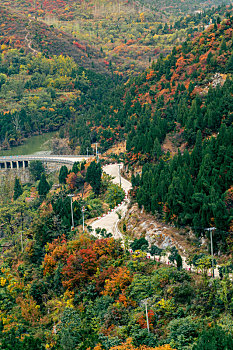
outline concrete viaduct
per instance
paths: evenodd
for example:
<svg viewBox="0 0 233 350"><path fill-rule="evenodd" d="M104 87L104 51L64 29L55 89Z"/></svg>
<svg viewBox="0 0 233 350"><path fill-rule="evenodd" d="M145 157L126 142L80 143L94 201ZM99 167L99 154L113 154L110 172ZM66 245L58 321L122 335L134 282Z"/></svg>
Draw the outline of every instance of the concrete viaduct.
<svg viewBox="0 0 233 350"><path fill-rule="evenodd" d="M26 156L0 156L0 170L15 169L23 169L28 168L30 161L39 160L46 163L68 164L72 165L75 162L79 162L93 158L95 157L91 155L89 156L78 155L80 156L65 155L61 155L59 156L55 155L37 156L30 155Z"/></svg>

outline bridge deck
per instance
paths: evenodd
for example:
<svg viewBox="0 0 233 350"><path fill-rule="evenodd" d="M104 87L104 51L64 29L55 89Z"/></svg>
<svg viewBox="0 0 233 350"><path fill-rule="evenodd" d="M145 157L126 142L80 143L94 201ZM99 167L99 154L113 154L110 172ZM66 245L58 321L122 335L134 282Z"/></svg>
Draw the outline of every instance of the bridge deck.
<svg viewBox="0 0 233 350"><path fill-rule="evenodd" d="M77 161L81 161L90 159L94 157L93 155L88 156L80 155L77 156L73 155L62 155L40 156L26 155L24 156L0 156L0 162L22 161L26 161L39 160L43 162L49 162L68 163L73 163Z"/></svg>
<svg viewBox="0 0 233 350"><path fill-rule="evenodd" d="M0 170L3 169L15 169L24 168L28 167L29 162L32 161L39 160L43 162L50 163L71 164L75 162L80 162L84 160L88 160L94 157L93 155L88 156L80 155L76 156L72 155L65 155L59 156L55 155L45 156L41 156L28 155L24 156L0 156Z"/></svg>

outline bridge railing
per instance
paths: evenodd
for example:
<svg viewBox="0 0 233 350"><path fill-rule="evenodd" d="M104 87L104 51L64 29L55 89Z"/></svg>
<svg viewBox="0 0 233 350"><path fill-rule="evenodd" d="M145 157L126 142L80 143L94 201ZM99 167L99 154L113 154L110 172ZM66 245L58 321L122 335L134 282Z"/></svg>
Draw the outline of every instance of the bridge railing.
<svg viewBox="0 0 233 350"><path fill-rule="evenodd" d="M96 156L94 155L48 155L44 156L36 155L12 155L10 156L0 156L0 159L4 159L4 160L8 159L12 160L13 159L19 159L24 158L22 159L28 158L26 159L32 158L30 159L35 159L42 158L40 159L51 158L88 158L86 159L91 158Z"/></svg>
<svg viewBox="0 0 233 350"><path fill-rule="evenodd" d="M80 161L90 159L94 157L93 155L62 155L40 156L33 156L27 155L29 156L0 156L0 169L9 169L18 168L22 167L21 163L23 162L23 167L25 167L24 161L25 163L26 161L28 167L28 162L36 160L39 160L43 162L52 163L72 164L76 161Z"/></svg>
<svg viewBox="0 0 233 350"><path fill-rule="evenodd" d="M89 159L94 157L94 155L60 155L42 156L30 156L24 155L26 156L0 156L0 161L8 161L27 160L40 160L44 161L49 160L64 160L85 159Z"/></svg>

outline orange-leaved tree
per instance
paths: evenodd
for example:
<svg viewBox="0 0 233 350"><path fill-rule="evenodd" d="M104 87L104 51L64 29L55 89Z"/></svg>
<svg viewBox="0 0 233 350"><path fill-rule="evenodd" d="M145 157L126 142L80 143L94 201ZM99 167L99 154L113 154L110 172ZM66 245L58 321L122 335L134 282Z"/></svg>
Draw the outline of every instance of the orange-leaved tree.
<svg viewBox="0 0 233 350"><path fill-rule="evenodd" d="M97 269L97 257L95 253L92 249L88 248L86 249L82 249L69 256L66 263L66 266L63 268L62 273L64 277L63 285L68 289L72 289L76 287L80 284L84 284L90 277L94 275Z"/></svg>
<svg viewBox="0 0 233 350"><path fill-rule="evenodd" d="M102 239L96 240L93 246L93 250L94 250L98 257L103 256L103 255L106 256L117 259L120 256L122 256L123 252L120 241L116 241L116 240L112 238L107 238L109 239Z"/></svg>
<svg viewBox="0 0 233 350"><path fill-rule="evenodd" d="M109 278L111 279L106 280L103 294L105 295L109 295L115 297L119 296L119 294L125 291L127 287L131 284L132 280L132 275L129 270L125 267L119 267L117 271Z"/></svg>
<svg viewBox="0 0 233 350"><path fill-rule="evenodd" d="M44 275L48 274L52 274L55 270L56 269L59 262L64 263L67 257L69 252L68 252L66 239L64 235L62 235L62 236L56 239L51 243L47 243L46 250L47 252L44 259L43 266L44 271Z"/></svg>
<svg viewBox="0 0 233 350"><path fill-rule="evenodd" d="M112 276L117 269L112 267L112 262L116 262L117 258L122 258L124 253L119 242L111 238L95 240L94 238L90 238L85 235L80 235L79 239L67 242L64 236L55 240L46 246L46 253L43 264L44 274L54 275L59 265L63 265L61 272L62 282L63 286L68 289L71 290L85 284L88 281L93 280L96 285L96 289L99 293L102 290L106 280Z"/></svg>
<svg viewBox="0 0 233 350"><path fill-rule="evenodd" d="M72 191L73 190L76 188L77 182L77 175L73 172L71 172L71 173L67 175L66 182Z"/></svg>
<svg viewBox="0 0 233 350"><path fill-rule="evenodd" d="M142 345L138 347L135 347L132 343L132 338L128 338L125 343L122 344L118 346L111 347L110 350L177 350L172 348L170 348L172 347L168 344L157 347L149 347L145 345ZM99 343L94 349L95 350L103 350L103 349Z"/></svg>
<svg viewBox="0 0 233 350"><path fill-rule="evenodd" d="M46 247L46 253L43 264L44 274L48 273L49 274L53 274L57 267L59 263L65 264L69 256L77 251L81 249L85 249L93 245L94 239L90 238L85 235L80 235L78 239L67 242L65 236L63 235L56 239L51 243L48 243Z"/></svg>

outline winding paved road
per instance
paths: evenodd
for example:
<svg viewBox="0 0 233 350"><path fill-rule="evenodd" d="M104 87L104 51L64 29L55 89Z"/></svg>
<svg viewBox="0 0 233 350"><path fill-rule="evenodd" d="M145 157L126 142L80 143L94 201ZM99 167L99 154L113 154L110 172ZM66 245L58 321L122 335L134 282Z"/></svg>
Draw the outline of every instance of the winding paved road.
<svg viewBox="0 0 233 350"><path fill-rule="evenodd" d="M94 230L97 228L106 229L108 233L111 232L114 238L119 238L123 239L123 235L118 228L119 216L118 218L117 212L121 212L121 217L124 217L127 212L128 207L129 203L128 194L129 191L132 187L131 183L125 179L121 177L121 184L126 194L126 197L122 204L115 209L111 212L93 222L91 225ZM119 168L119 164L111 164L103 167L103 171L107 174L113 177L112 183L120 184ZM169 265L170 264L168 257L169 257L169 253L165 256L160 257L158 256L151 256L148 252L147 254L148 259L154 259L165 263ZM183 268L191 272L196 272L198 271L186 263L187 257L181 255L183 263ZM219 272L217 268L214 269L215 277L219 278ZM209 268L208 275L211 276L211 271Z"/></svg>
<svg viewBox="0 0 233 350"><path fill-rule="evenodd" d="M128 195L129 191L132 187L131 183L125 179L121 177L121 185L126 194L126 197L122 204L117 207L117 208L105 215L105 216L98 219L91 224L91 225L94 230L97 228L106 229L108 233L112 234L114 238L123 238L123 237L117 226L119 219L119 217L117 213L118 212L120 213L122 218L125 214L126 214L129 202ZM120 183L119 169L119 165L122 167L120 164L111 164L103 167L103 171L107 174L113 177L112 182L119 185Z"/></svg>

